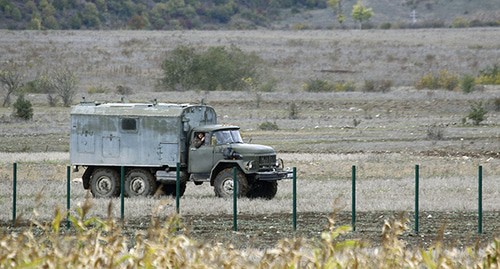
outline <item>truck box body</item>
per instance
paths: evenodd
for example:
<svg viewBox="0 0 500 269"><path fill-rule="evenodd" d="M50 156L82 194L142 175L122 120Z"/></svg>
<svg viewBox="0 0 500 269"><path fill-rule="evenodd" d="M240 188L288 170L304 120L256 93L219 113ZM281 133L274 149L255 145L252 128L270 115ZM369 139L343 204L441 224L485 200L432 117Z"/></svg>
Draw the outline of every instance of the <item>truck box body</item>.
<svg viewBox="0 0 500 269"><path fill-rule="evenodd" d="M83 103L73 107L71 114L70 160L73 165L92 166L119 166L142 167L162 167L166 166L175 167L177 162L185 163L187 159L187 135L192 128L202 125L217 124L217 115L212 107L201 105L184 105L160 103L136 103L132 104L122 103L99 104L93 103Z"/></svg>

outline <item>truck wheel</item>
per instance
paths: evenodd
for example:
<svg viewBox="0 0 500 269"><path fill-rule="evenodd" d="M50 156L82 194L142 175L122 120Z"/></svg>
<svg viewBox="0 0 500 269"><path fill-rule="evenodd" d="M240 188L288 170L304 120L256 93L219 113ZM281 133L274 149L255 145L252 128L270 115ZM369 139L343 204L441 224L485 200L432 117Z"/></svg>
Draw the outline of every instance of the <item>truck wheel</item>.
<svg viewBox="0 0 500 269"><path fill-rule="evenodd" d="M233 168L227 168L219 172L215 179L214 185L214 189L215 193L218 197L227 198L233 197L233 192L234 188L233 183ZM243 197L247 195L248 191L248 182L244 174L238 169L236 175L238 183L238 196Z"/></svg>
<svg viewBox="0 0 500 269"><path fill-rule="evenodd" d="M274 198L277 192L278 186L278 185L277 181L258 181L253 184L250 191L248 192L247 196L250 198L259 198L266 199L270 200Z"/></svg>
<svg viewBox="0 0 500 269"><path fill-rule="evenodd" d="M129 197L145 197L153 195L157 188L156 180L154 176L148 171L143 169L132 169L126 174L125 179L125 187L124 185L125 194Z"/></svg>
<svg viewBox="0 0 500 269"><path fill-rule="evenodd" d="M92 173L90 181L91 192L95 198L110 198L119 196L120 192L120 187L119 176L118 172L112 169L106 168L96 168Z"/></svg>
<svg viewBox="0 0 500 269"><path fill-rule="evenodd" d="M162 189L165 195L169 195L175 197L176 197L176 184L162 184ZM186 184L185 182L180 184L180 196L178 197L182 197L184 195L186 188Z"/></svg>

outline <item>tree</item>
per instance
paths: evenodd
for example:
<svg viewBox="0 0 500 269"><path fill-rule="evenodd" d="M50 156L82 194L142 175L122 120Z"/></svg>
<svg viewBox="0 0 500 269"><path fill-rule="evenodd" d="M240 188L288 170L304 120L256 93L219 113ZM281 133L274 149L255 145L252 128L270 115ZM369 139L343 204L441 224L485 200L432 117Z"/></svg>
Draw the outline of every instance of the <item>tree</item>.
<svg viewBox="0 0 500 269"><path fill-rule="evenodd" d="M336 16L337 21L342 25L345 20L345 16L343 12L342 5L342 0L328 0L327 3L330 8L332 8L333 11L335 16Z"/></svg>
<svg viewBox="0 0 500 269"><path fill-rule="evenodd" d="M249 79L258 83L260 72L258 72L258 64L261 59L256 55L252 53L246 53L235 46L227 48L222 46L210 47L204 52L198 53L193 47L179 46L168 54L162 65L164 76L161 84L168 90L191 90L189 89L210 91L219 90L243 90L248 88L248 83Z"/></svg>
<svg viewBox="0 0 500 269"><path fill-rule="evenodd" d="M167 54L167 57L162 64L164 76L162 83L167 90L191 90L197 83L195 76L196 71L198 67L199 56L193 47L183 46L178 46L171 52Z"/></svg>
<svg viewBox="0 0 500 269"><path fill-rule="evenodd" d="M480 101L473 103L470 108L469 113L467 117L472 120L474 125L478 125L487 118L486 115L488 111L484 108L483 103Z"/></svg>
<svg viewBox="0 0 500 269"><path fill-rule="evenodd" d="M0 70L0 82L2 89L6 92L4 98L2 106L5 107L10 105L10 95L17 93L22 86L23 75L20 71L20 66L10 59Z"/></svg>
<svg viewBox="0 0 500 269"><path fill-rule="evenodd" d="M82 13L81 12L82 20L83 23L86 27L91 28L99 28L101 22L99 18L99 12L95 4L90 2L85 2Z"/></svg>
<svg viewBox="0 0 500 269"><path fill-rule="evenodd" d="M362 24L364 21L368 21L373 15L374 14L371 8L368 8L363 5L359 0L353 7L352 12L352 17L354 20L359 22L359 26L361 30L362 28Z"/></svg>
<svg viewBox="0 0 500 269"><path fill-rule="evenodd" d="M54 71L51 77L51 85L55 90L56 94L63 100L63 105L69 107L71 104L76 93L76 85L78 80L74 72L67 68L64 68L59 70Z"/></svg>
<svg viewBox="0 0 500 269"><path fill-rule="evenodd" d="M21 94L17 99L15 103L14 104L14 113L13 113L15 117L21 118L25 120L31 120L33 116L33 110L31 102L29 100L25 99L23 94Z"/></svg>
<svg viewBox="0 0 500 269"><path fill-rule="evenodd" d="M140 15L135 15L129 20L128 24L129 28L133 30L138 30L143 29L149 24L147 20L144 16Z"/></svg>

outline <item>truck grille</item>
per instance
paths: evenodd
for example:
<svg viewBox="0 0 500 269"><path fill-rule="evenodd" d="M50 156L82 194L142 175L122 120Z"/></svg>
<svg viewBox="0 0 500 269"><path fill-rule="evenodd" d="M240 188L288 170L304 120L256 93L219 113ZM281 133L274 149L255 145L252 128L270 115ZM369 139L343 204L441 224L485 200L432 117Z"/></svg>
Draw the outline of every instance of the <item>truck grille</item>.
<svg viewBox="0 0 500 269"><path fill-rule="evenodd" d="M276 155L271 155L269 156L260 156L259 159L259 166L260 168L269 167L275 166L276 162Z"/></svg>

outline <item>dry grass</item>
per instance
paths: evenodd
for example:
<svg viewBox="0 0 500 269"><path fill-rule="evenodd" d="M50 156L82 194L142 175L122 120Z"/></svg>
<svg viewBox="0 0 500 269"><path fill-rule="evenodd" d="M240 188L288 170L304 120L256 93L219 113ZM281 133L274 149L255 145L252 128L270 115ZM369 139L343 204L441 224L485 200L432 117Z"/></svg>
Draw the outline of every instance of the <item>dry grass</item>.
<svg viewBox="0 0 500 269"><path fill-rule="evenodd" d="M72 229L67 231L62 227L64 218L61 212L57 210L52 221L46 224L35 222L32 228L11 233L0 233L0 264L5 268L34 267L59 268L81 268L96 267L119 268L154 267L171 268L349 268L353 267L368 268L479 268L498 268L500 252L500 243L497 238L486 249L469 248L465 251L456 249L444 249L439 242L434 246L427 249L406 249L405 242L397 238L407 230L406 219L390 220L385 222L382 232L382 247L373 248L357 240L346 240L340 238L351 229L346 226L335 227L335 219L329 217L329 228L321 234L321 238L314 243L304 239L286 239L279 242L272 248L264 250L246 249L234 249L231 245L199 243L191 239L183 233L181 224L175 215L163 222L156 218L152 218L152 223L148 231L140 231L125 237L120 226L112 217L104 220L87 216L90 205L85 202L71 219Z"/></svg>
<svg viewBox="0 0 500 269"><path fill-rule="evenodd" d="M477 209L477 163L483 164L483 209L489 211L495 211L500 201L500 194L495 181L496 175L500 174L499 159L484 160L480 158L446 157L414 157L396 154L282 154L289 164L298 168L298 212L328 212L334 207L347 212L351 208L351 165L357 165L357 211L412 211L414 203L414 164L420 164L420 209L427 211L473 211ZM26 218L32 218L33 209L37 209L37 219L46 220L52 216L54 208L66 208L66 164L68 160L68 153L22 154L10 154L2 153L1 157L4 162L0 165L0 198L2 206L0 213L0 220L7 220L11 218L12 187L12 166L10 161L21 161L18 165L18 212ZM189 183L185 195L181 200L181 212L188 215L205 214L232 214L232 201L216 198L212 188L207 184L199 186ZM286 180L279 183L279 190L277 195L272 201L240 199L238 205L239 213L248 215L259 214L287 213L291 212L292 187L291 180ZM161 205L163 214L175 213L175 200L165 197L160 199L146 198L126 199L126 217L141 218L150 216L154 210ZM81 205L90 194L83 190L82 183L77 180L71 183L71 205ZM107 216L106 200L91 200L94 205L91 215L103 218ZM114 199L112 210L115 217L120 214L120 199ZM79 173L72 173L72 179L80 177ZM36 199L37 195L44 198L40 200Z"/></svg>
<svg viewBox="0 0 500 269"><path fill-rule="evenodd" d="M53 66L65 65L75 69L80 81L80 93L85 94L90 87L101 87L113 90L119 85L131 87L135 92L152 92L161 73L160 64L166 53L179 45L191 45L196 47L221 46L235 45L248 52L254 52L264 59L273 77L277 79L277 90L291 92L301 91L303 83L309 79L314 78L336 81L352 81L360 85L366 80L391 80L397 85L413 85L416 80L430 71L445 70L460 74L474 74L483 68L497 64L497 53L500 39L497 28L475 28L469 29L380 30L288 31L94 31L26 31L18 32L2 30L0 42L0 61L11 59L30 65L28 78L33 77L37 72L49 69ZM348 70L354 73L336 73L331 70ZM426 55L433 55L433 61L426 60Z"/></svg>

